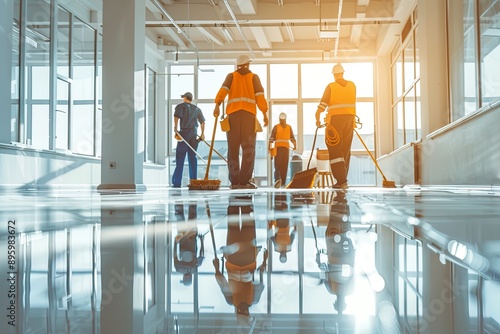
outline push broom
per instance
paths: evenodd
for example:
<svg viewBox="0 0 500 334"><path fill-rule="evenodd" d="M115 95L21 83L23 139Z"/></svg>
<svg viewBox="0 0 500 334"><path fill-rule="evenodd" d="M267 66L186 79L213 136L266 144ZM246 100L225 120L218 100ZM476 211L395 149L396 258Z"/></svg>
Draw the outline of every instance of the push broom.
<svg viewBox="0 0 500 334"><path fill-rule="evenodd" d="M315 146L317 135L318 129L326 125L321 125L316 128L314 137L313 142L311 153L306 170L298 172L294 174L291 181L286 187L287 189L290 188L296 189L299 188L312 188L314 185L317 173L317 168L315 167L310 169L309 167L311 162L312 156Z"/></svg>
<svg viewBox="0 0 500 334"><path fill-rule="evenodd" d="M221 180L217 179L213 180L208 179L212 155L214 148L213 148L215 140L215 136L217 127L217 116L214 122L214 130L213 128L212 138L210 146L206 171L204 179L197 180L192 178L188 186L189 190L219 190L220 188Z"/></svg>

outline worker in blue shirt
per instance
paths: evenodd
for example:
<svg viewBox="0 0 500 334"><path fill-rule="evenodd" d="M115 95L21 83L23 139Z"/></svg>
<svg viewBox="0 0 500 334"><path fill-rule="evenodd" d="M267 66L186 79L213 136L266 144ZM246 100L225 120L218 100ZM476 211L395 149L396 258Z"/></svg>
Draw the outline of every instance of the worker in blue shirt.
<svg viewBox="0 0 500 334"><path fill-rule="evenodd" d="M176 149L176 166L172 178L172 185L175 189L181 187L182 176L183 172L185 158L186 154L188 155L189 173L190 179L197 179L197 158L195 150L197 149L198 142L197 137L197 129L199 124L201 129L200 140L204 140L205 119L201 110L196 105L192 104L193 95L189 92L187 92L181 96L184 101L175 107L174 118L174 132L179 134L182 140L178 141Z"/></svg>

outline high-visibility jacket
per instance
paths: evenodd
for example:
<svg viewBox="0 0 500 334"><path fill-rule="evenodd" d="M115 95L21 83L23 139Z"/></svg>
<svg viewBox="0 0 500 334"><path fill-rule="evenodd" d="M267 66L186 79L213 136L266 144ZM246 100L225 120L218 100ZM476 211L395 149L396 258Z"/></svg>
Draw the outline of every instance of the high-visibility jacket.
<svg viewBox="0 0 500 334"><path fill-rule="evenodd" d="M334 82L329 85L330 89L330 99L328 103L328 115L340 115L347 114L356 115L356 88L355 84L351 81L347 81L346 86L341 86L338 82Z"/></svg>
<svg viewBox="0 0 500 334"><path fill-rule="evenodd" d="M265 100L264 91L255 93L253 81L254 74L251 72L244 74L237 71L232 73L232 81L230 87L222 86L219 91L214 102L222 102L228 94L228 100L225 113L230 114L240 110L244 110L256 115L257 105L262 112L267 112L268 108L266 98Z"/></svg>
<svg viewBox="0 0 500 334"><path fill-rule="evenodd" d="M275 147L282 147L289 148L290 146L289 142L291 138L291 126L288 124L284 125L286 126L284 127L280 124L279 123L276 127L276 136L274 140L275 144Z"/></svg>

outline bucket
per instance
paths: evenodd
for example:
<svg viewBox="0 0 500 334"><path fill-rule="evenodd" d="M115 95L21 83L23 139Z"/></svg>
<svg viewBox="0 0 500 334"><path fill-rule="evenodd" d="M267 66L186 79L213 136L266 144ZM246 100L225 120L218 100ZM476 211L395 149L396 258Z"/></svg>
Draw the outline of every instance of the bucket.
<svg viewBox="0 0 500 334"><path fill-rule="evenodd" d="M329 160L329 153L327 149L317 149L317 153L316 156L317 160Z"/></svg>
<svg viewBox="0 0 500 334"><path fill-rule="evenodd" d="M317 167L318 171L330 171L330 162L329 153L327 149L317 149L316 156L317 163Z"/></svg>

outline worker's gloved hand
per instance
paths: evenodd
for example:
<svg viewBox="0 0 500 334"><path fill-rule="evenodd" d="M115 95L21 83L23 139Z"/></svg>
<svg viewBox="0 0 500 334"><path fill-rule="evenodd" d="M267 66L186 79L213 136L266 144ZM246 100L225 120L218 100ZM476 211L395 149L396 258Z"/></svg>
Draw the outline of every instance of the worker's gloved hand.
<svg viewBox="0 0 500 334"><path fill-rule="evenodd" d="M264 121L263 119L264 123L264 127L268 127L267 126L269 122L269 120L267 114L264 114Z"/></svg>
<svg viewBox="0 0 500 334"><path fill-rule="evenodd" d="M213 115L215 116L213 117L218 117L220 113L220 107L217 105L214 109Z"/></svg>
<svg viewBox="0 0 500 334"><path fill-rule="evenodd" d="M318 119L316 122L316 127L320 127L321 125L321 123Z"/></svg>
<svg viewBox="0 0 500 334"><path fill-rule="evenodd" d="M203 141L204 139L205 141L205 137L204 134L202 134L199 136L199 140Z"/></svg>

